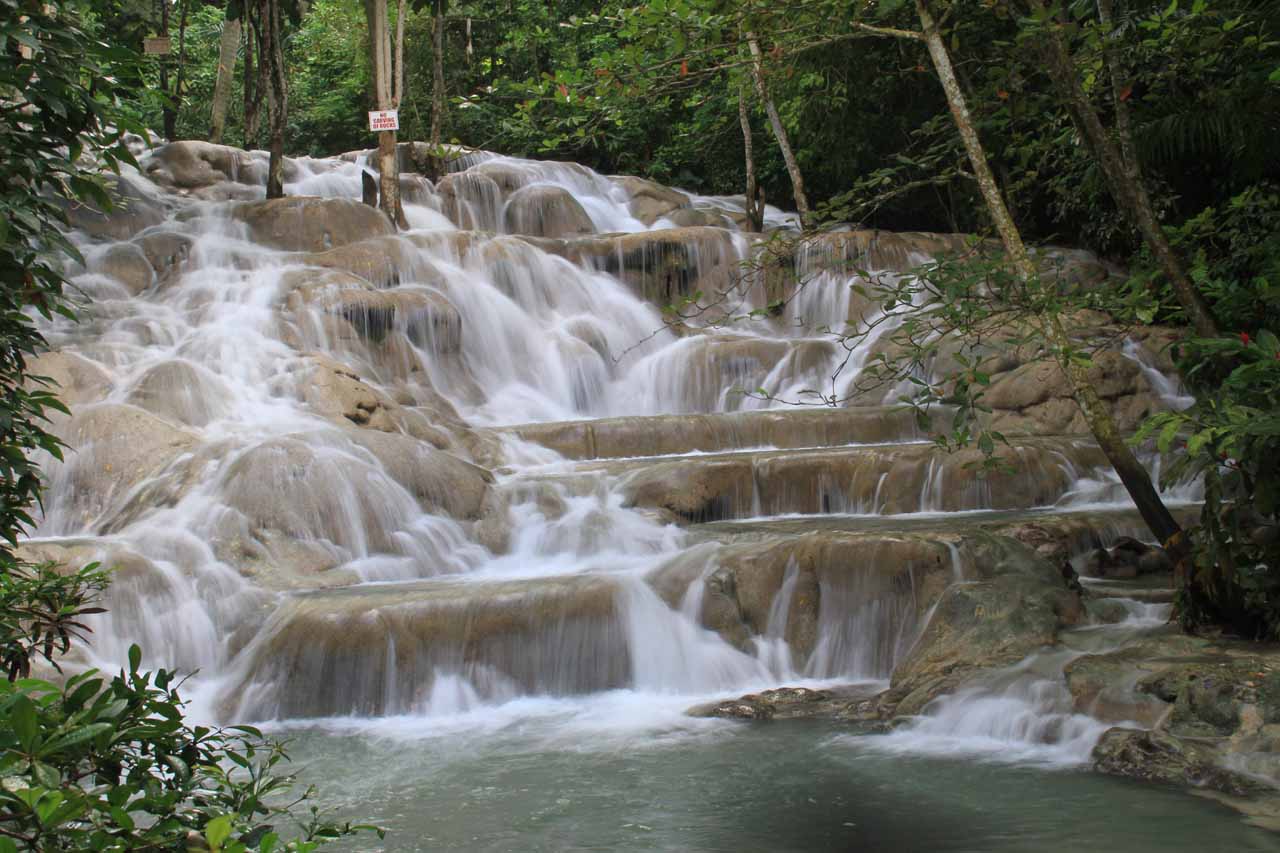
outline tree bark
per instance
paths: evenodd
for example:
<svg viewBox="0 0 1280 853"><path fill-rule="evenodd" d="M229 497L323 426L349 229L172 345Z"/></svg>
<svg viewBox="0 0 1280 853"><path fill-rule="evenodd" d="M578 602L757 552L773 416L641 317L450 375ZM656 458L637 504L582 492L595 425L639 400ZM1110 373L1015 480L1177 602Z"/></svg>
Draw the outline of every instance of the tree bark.
<svg viewBox="0 0 1280 853"><path fill-rule="evenodd" d="M1161 499L1146 470L1138 461L1120 433L1088 374L1088 365L1074 356L1070 338L1057 315L1050 313L1041 318L1043 331L1056 351L1058 361L1072 384L1074 394L1096 440L1118 475L1152 533L1171 550L1182 548L1182 530ZM1029 255L992 173L937 24L924 0L915 1L928 51L939 77L952 115L963 142L981 193L1011 262L1025 279L1038 277L1038 270Z"/></svg>
<svg viewBox="0 0 1280 853"><path fill-rule="evenodd" d="M1031 11L1044 18L1047 35L1044 40L1050 77L1066 102L1074 120L1101 165L1110 193L1131 224L1138 230L1170 282L1176 297L1198 335L1202 337L1217 337L1220 333L1206 301L1188 274L1182 260L1169 242L1154 211L1133 144L1119 62L1113 46L1104 43L1104 53L1115 101L1119 146L1110 136L1081 84L1060 27L1049 18L1043 0L1029 0ZM1102 0L1097 4L1104 25L1110 25L1111 6L1108 0Z"/></svg>
<svg viewBox="0 0 1280 853"><path fill-rule="evenodd" d="M218 64L213 95L210 138L210 142L221 143L223 139L237 55L241 34L241 21L237 4L234 0L228 6L220 38ZM229 17L233 13L237 13L237 17Z"/></svg>
<svg viewBox="0 0 1280 853"><path fill-rule="evenodd" d="M181 0L181 12L179 28L179 43L178 62L174 87L171 99L172 107L172 120L175 128L174 132L176 136L176 120L182 106L185 77L186 47L185 38L188 16L188 0ZM170 139L175 138L171 134Z"/></svg>
<svg viewBox="0 0 1280 853"><path fill-rule="evenodd" d="M388 0L365 0L366 16L369 28L370 52L373 73L374 99L377 110L398 109L399 90L402 71L396 67L395 57L403 55L403 22L404 6L402 2L397 6L401 17L397 23L396 42L394 55L388 16ZM379 131L376 157L379 188L378 206L395 223L403 227L405 223L399 193L399 163L397 153L397 133L393 131Z"/></svg>
<svg viewBox="0 0 1280 853"><path fill-rule="evenodd" d="M754 159L752 134L746 98L746 85L740 83L738 89L738 113L744 143L745 179L745 209L747 216L748 231L759 232L763 231L763 203L758 197L758 190Z"/></svg>
<svg viewBox="0 0 1280 853"><path fill-rule="evenodd" d="M443 0L436 0L434 7L433 34L433 67L431 120L429 146L429 165L430 176L433 181L438 181L444 172L444 162L440 148L443 129L445 90L443 67L444 61L444 28L445 24Z"/></svg>
<svg viewBox="0 0 1280 853"><path fill-rule="evenodd" d="M265 56L260 58L269 65L269 93L270 153L266 198L271 199L284 197L283 180L284 133L287 116L287 85L283 54L282 22L280 0L260 0L262 6L261 22Z"/></svg>
<svg viewBox="0 0 1280 853"><path fill-rule="evenodd" d="M809 219L809 206L800 168L792 149L788 135L766 86L761 50L755 34L749 31L745 34L752 57L752 69L757 90L763 104L791 180L796 207L802 228L807 226Z"/></svg>
<svg viewBox="0 0 1280 853"><path fill-rule="evenodd" d="M262 26L260 16L255 20L254 13L249 10L257 8L253 6L245 5L246 19L244 23L245 40L243 73L244 77L244 149L253 149L258 141L260 126L260 111L262 95L265 88L265 75L266 63L261 59L263 47L261 36ZM258 60L255 64L255 55Z"/></svg>
<svg viewBox="0 0 1280 853"><path fill-rule="evenodd" d="M168 101L169 93L169 59L167 54L159 56L159 82L161 91L165 99L162 109L162 130L167 141L173 141L176 131L176 118L171 105ZM161 1L161 36L168 38L170 34L169 24L170 14L169 3L165 0Z"/></svg>

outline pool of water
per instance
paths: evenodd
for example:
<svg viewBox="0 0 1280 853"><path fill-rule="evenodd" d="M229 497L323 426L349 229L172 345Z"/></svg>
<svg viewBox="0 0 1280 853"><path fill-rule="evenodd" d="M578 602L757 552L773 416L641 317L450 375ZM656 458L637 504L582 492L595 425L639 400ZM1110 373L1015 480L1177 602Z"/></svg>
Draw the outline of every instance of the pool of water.
<svg viewBox="0 0 1280 853"><path fill-rule="evenodd" d="M876 735L851 737L849 728L806 720L753 723L690 719L680 714L686 702L621 693L578 702L532 699L452 717L330 720L317 725L279 727L274 733L289 740L299 779L319 786L322 800L342 817L376 822L389 830L385 842L370 835L344 845L348 850L435 851L679 850L684 851L1148 851L1195 850L1280 850L1280 836L1249 825L1219 804L1176 790L1105 777L1083 769L1001 761L998 753L983 759L905 754L879 748Z"/></svg>

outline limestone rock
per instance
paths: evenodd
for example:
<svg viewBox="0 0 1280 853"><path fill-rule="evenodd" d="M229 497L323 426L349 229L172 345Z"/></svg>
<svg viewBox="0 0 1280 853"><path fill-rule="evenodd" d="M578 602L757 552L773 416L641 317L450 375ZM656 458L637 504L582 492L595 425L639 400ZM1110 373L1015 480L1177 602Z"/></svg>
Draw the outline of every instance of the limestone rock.
<svg viewBox="0 0 1280 853"><path fill-rule="evenodd" d="M595 229L590 218L577 200L566 190L557 186L545 184L533 184L519 189L510 196L505 209L504 220L506 230L512 233L525 234L537 237L559 238L593 233Z"/></svg>
<svg viewBox="0 0 1280 853"><path fill-rule="evenodd" d="M322 252L372 238L394 235L395 228L385 214L379 210L352 199L290 196L283 198L238 204L233 210L233 217L247 224L252 239L262 245L289 251Z"/></svg>
<svg viewBox="0 0 1280 853"><path fill-rule="evenodd" d="M425 511L446 514L458 520L478 520L485 509L493 477L487 470L405 435L364 430L351 430L351 439L375 457L391 477L412 493Z"/></svg>
<svg viewBox="0 0 1280 853"><path fill-rule="evenodd" d="M26 387L30 389L40 388L51 391L67 406L74 407L99 401L109 393L112 384L110 377L101 366L72 351L52 351L41 354L28 362L28 376L33 377L45 377L53 382L53 386L41 386L29 380Z"/></svg>
<svg viewBox="0 0 1280 853"><path fill-rule="evenodd" d="M1118 727L1107 730L1093 750L1094 767L1104 773L1169 784L1206 788L1239 796L1245 796L1259 791L1259 784L1239 774L1224 769L1217 764L1214 751L1202 745L1155 731L1145 731Z"/></svg>
<svg viewBox="0 0 1280 853"><path fill-rule="evenodd" d="M1059 629L1078 623L1085 615L1078 595L1068 589L1058 569L1011 540L983 536L975 545L982 553L973 559L981 574L980 579L951 584L942 595L925 630L909 655L895 669L883 704L899 715L917 714L935 697L951 692L982 669L1012 665L1036 649L1055 643Z"/></svg>
<svg viewBox="0 0 1280 853"><path fill-rule="evenodd" d="M185 191L204 188L225 182L248 184L264 184L266 179L266 166L250 153L233 147L195 140L185 140L169 143L153 150L142 162L143 172L159 185Z"/></svg>
<svg viewBox="0 0 1280 853"><path fill-rule="evenodd" d="M223 380L205 368L184 360L174 360L161 363L147 370L128 393L127 402L172 420L195 427L201 427L225 415L230 408L232 397Z"/></svg>
<svg viewBox="0 0 1280 853"><path fill-rule="evenodd" d="M51 493L57 496L46 506L46 520L54 520L59 533L68 533L108 521L113 509L118 509L134 488L163 469L193 446L196 437L189 432L137 407L118 404L101 404L80 410L71 420L57 426L55 432L70 446L65 463L50 465Z"/></svg>
<svg viewBox="0 0 1280 853"><path fill-rule="evenodd" d="M141 249L160 283L167 283L180 276L189 260L194 241L190 236L175 231L155 230L135 238L133 242Z"/></svg>
<svg viewBox="0 0 1280 853"><path fill-rule="evenodd" d="M131 295L137 295L150 288L154 282L155 274L146 255L140 247L132 243L115 243L102 252L92 256L88 262L88 271L111 277L123 284Z"/></svg>
<svg viewBox="0 0 1280 853"><path fill-rule="evenodd" d="M142 180L128 174L102 176L113 205L108 213L96 205L64 201L64 206L71 226L84 231L92 237L100 239L126 240L149 227L157 225L164 221L166 215L164 206Z"/></svg>
<svg viewBox="0 0 1280 853"><path fill-rule="evenodd" d="M661 185L655 182L634 176L615 176L610 179L625 191L628 197L628 205L630 213L646 225L652 225L656 220L690 204L689 197L681 192Z"/></svg>

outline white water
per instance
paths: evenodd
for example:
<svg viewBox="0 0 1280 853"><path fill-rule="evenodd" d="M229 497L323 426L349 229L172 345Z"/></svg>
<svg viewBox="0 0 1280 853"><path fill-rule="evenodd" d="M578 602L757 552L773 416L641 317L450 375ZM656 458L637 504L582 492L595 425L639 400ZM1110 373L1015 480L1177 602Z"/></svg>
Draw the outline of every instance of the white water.
<svg viewBox="0 0 1280 853"><path fill-rule="evenodd" d="M132 641L144 645L147 665L195 671L200 712L214 718L337 717L382 713L392 729L481 727L568 709L579 731L598 706L615 726L622 706L666 722L693 697L730 694L773 684L885 679L924 625L914 590L890 592L873 570L822 590L815 648L801 661L786 639L799 573L792 559L748 653L701 625L703 582L717 566L715 548L675 609L645 579L688 548L682 528L626 507L616 473L580 469L546 449L505 436L495 448L472 442L470 427L590 418L780 407L812 390L845 396L889 323L848 353L826 334L849 321L851 274L817 271L782 320L751 319L685 338L665 329L644 268L622 267L624 246L576 258L512 236L511 197L523 187L556 187L577 201L595 232L659 233L666 219L647 225L634 216L622 185L580 167L480 156L452 179L454 196L425 191L405 207L411 231L381 241L370 264L389 263L394 281L370 272L370 292L429 309L391 322L380 340L354 332L325 307L349 282L306 296L305 289L323 276L317 257L258 246L227 203L169 199L171 218L148 233L178 235L180 271L133 296L116 280L91 271L75 278L90 299L80 326L60 320L44 326L53 347L83 356L107 378L60 428L77 449L61 466L46 459L50 495L32 540L116 564L134 560L112 587L87 662L113 670ZM1074 754L1092 732L1036 686L1013 695L963 694L919 738L1032 742L1066 726L1065 750ZM729 282L726 302L741 314L764 304L758 282L738 268L749 241L732 230L706 229L687 249L687 265L713 283ZM902 485L877 471L870 500L848 496L823 474L821 512L883 513L945 510L946 468L935 459L923 474L908 510L888 508ZM497 471L489 503L469 514L446 511L463 497L434 475L428 441ZM288 193L358 198L362 162L299 161ZM1122 504L1105 468L1077 466L1065 454L1052 465L1072 485L1059 503ZM343 369L364 380L366 428L346 421L326 389L345 382ZM977 481L965 487L965 509L988 509L999 496ZM768 472L755 461L748 515L767 514L757 485ZM512 635L473 636L469 626L485 620ZM384 449L369 436L414 437ZM735 208L721 199L693 198L694 206ZM432 634L436 624L460 625L455 635ZM784 513L793 496L784 491L772 508ZM486 524L505 533L505 548L486 532ZM427 474L402 470L420 461Z"/></svg>

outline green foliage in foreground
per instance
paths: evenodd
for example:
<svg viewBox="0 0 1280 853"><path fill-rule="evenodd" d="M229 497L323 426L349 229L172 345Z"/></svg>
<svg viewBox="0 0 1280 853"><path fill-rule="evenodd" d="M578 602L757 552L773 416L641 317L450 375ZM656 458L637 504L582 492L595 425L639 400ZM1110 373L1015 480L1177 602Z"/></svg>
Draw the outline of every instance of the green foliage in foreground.
<svg viewBox="0 0 1280 853"><path fill-rule="evenodd" d="M1226 624L1250 638L1280 639L1280 339L1265 329L1253 337L1244 332L1237 338L1191 342L1185 362L1191 365L1186 375L1196 389L1196 402L1188 411L1157 414L1145 424L1137 440L1153 437L1172 462L1163 474L1167 483L1198 475L1205 479L1205 503L1199 527L1191 531L1196 554L1194 573L1183 588L1178 614L1189 629ZM1225 377L1214 376L1215 365L1230 365Z"/></svg>
<svg viewBox="0 0 1280 853"><path fill-rule="evenodd" d="M92 605L109 575L94 565L78 569L20 561L13 549L40 496L40 474L30 456L36 450L60 458L62 444L45 428L52 412L66 412L41 378L30 374L30 360L46 346L32 318L59 314L74 319L67 300L64 263L81 257L64 235L67 204L110 211L111 199L103 173L133 163L124 134L144 129L131 121L122 101L128 90L114 74L134 69L140 57L96 40L83 24L83 4L0 0L0 257L0 658L8 680L0 680L0 851L128 850L303 851L361 828L323 820L314 809L304 820L293 819L294 807L312 797L310 789L291 797L292 780L278 771L286 753L251 728L213 729L186 724L173 673L139 671L140 649L131 649L128 669L110 679L95 671L76 673L59 684L27 677L35 669L60 667L88 629L83 619L100 610Z"/></svg>
<svg viewBox="0 0 1280 853"><path fill-rule="evenodd" d="M326 822L313 806L307 818L296 822L288 809L313 795L310 789L292 798L293 779L279 773L279 764L288 758L281 746L264 742L259 731L250 727L215 729L185 724L173 673L139 671L141 651L132 647L128 669L109 679L94 669L71 677L62 686L31 679L0 683L0 718L7 723L0 731L0 853L23 845L34 850L208 850L228 853L314 850L321 842L354 832L359 827Z"/></svg>

